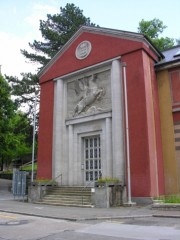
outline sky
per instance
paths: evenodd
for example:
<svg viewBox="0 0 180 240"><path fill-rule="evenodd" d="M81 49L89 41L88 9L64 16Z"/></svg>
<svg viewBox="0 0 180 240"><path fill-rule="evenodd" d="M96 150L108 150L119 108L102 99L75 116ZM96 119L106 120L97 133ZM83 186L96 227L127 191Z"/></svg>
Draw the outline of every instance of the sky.
<svg viewBox="0 0 180 240"><path fill-rule="evenodd" d="M28 60L21 54L20 49L25 49L30 52L31 50L28 43L33 43L34 40L42 41L41 33L39 30L39 20L47 20L47 14L56 14L60 12L60 7L64 7L68 3L73 3L82 10L84 15L90 18L93 23L97 24L101 27L103 27L127 31L136 32L140 21L143 19L147 21L157 18L161 20L167 27L164 31L162 37L170 37L176 39L180 39L180 0L110 0L72 0L68 2L65 0L0 0L0 59L1 71L3 75L15 76L20 77L20 72L30 72L35 73L38 67L37 65L27 62Z"/></svg>

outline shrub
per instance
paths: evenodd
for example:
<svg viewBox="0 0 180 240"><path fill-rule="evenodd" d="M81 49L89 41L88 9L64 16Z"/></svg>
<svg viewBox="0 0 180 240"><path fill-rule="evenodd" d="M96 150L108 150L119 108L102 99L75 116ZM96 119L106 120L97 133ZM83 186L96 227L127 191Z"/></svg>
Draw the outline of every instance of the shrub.
<svg viewBox="0 0 180 240"><path fill-rule="evenodd" d="M170 196L165 196L164 203L180 203L180 195L172 195Z"/></svg>
<svg viewBox="0 0 180 240"><path fill-rule="evenodd" d="M120 180L118 178L104 177L106 178L101 178L96 181L99 183L111 183L109 182L116 183L120 183Z"/></svg>

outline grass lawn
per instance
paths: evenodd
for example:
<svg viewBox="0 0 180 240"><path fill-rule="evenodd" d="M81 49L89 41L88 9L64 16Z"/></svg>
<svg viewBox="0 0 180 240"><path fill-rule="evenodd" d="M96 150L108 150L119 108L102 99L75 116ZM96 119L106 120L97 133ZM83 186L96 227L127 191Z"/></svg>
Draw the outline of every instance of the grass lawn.
<svg viewBox="0 0 180 240"><path fill-rule="evenodd" d="M180 195L169 195L165 196L160 196L160 197L155 199L155 200L159 200L163 202L161 203L176 203L174 204L178 203L176 204L180 203Z"/></svg>
<svg viewBox="0 0 180 240"><path fill-rule="evenodd" d="M28 165L28 166L21 167L20 170L25 171L31 171L32 169L32 165ZM34 171L37 171L37 163L34 163Z"/></svg>

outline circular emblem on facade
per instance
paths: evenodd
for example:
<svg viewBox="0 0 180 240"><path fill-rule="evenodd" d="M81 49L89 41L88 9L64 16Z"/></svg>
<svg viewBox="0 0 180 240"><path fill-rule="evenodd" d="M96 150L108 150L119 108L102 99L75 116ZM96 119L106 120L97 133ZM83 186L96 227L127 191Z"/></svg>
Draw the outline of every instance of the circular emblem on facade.
<svg viewBox="0 0 180 240"><path fill-rule="evenodd" d="M92 48L91 43L88 41L84 41L80 43L77 47L75 52L76 58L81 60L86 58L90 53Z"/></svg>

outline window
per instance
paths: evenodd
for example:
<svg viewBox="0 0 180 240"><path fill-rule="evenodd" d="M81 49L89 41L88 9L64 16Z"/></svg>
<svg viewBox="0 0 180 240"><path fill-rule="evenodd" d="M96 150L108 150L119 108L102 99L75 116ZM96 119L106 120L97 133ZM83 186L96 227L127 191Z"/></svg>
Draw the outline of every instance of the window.
<svg viewBox="0 0 180 240"><path fill-rule="evenodd" d="M172 103L174 105L179 105L180 103L180 70L175 70L177 71L170 72L171 89Z"/></svg>
<svg viewBox="0 0 180 240"><path fill-rule="evenodd" d="M97 180L102 174L101 173L101 151L100 146L101 148L100 141L100 136L96 136L92 137L86 138L84 140L84 148L85 166L85 178L86 182L93 181Z"/></svg>

